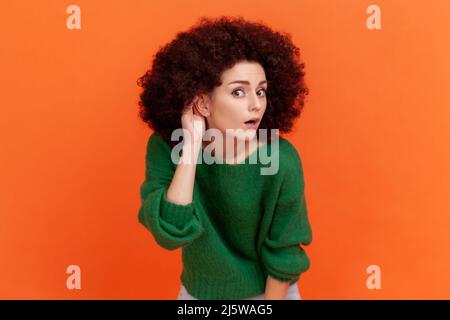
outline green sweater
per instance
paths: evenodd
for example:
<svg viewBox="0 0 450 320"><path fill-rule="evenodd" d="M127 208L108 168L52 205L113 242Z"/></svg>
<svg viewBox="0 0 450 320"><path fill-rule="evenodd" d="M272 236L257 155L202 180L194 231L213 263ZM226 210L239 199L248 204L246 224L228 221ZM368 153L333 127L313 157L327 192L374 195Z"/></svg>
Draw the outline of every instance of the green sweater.
<svg viewBox="0 0 450 320"><path fill-rule="evenodd" d="M139 222L147 228L161 247L171 250L182 248L182 263L183 267L180 280L190 294L199 299L242 299L264 293L267 276L283 281L296 282L302 273L309 269L310 261L301 245L309 245L312 239L312 233L308 217L304 191L304 179L301 159L295 147L287 140L278 135L279 148L272 148L273 144L264 144L251 154L265 153L271 156L279 155L279 168L277 174L267 175L261 174L260 168L269 167L266 161L249 162L249 156L243 162L236 164L215 163L207 165L204 160L197 164L192 202L184 206L167 201L166 194L177 165L171 161L171 147L159 134L153 133L147 143L145 180L140 187L142 203L138 215ZM206 151L202 149L200 156Z"/></svg>

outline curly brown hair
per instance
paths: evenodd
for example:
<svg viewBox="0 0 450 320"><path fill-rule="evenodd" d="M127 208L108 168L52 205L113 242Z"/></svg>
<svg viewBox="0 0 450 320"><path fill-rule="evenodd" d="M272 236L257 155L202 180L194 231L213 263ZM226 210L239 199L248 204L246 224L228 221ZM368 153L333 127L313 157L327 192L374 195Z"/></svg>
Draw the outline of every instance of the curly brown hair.
<svg viewBox="0 0 450 320"><path fill-rule="evenodd" d="M174 129L181 128L181 116L186 106L199 94L210 94L216 86L220 86L222 73L240 61L258 62L264 69L269 84L267 92L267 108L258 128L279 129L280 133L291 132L294 118L300 115L304 105L304 100L309 91L304 82L304 63L300 63L300 50L293 43L289 34L274 31L261 22L249 22L240 17L229 17L223 16L218 18L201 17L196 25L184 32L179 32L174 40L162 47L154 57L152 68L137 80L138 86L143 88L139 102L139 116L152 129L172 145L171 136Z"/></svg>

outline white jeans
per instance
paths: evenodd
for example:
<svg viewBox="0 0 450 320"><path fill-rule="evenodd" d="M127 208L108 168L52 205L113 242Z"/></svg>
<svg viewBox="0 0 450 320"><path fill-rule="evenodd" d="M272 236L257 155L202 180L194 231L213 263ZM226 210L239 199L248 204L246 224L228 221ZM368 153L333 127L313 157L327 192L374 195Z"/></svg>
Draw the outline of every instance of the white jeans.
<svg viewBox="0 0 450 320"><path fill-rule="evenodd" d="M301 298L299 290L296 282L289 286L286 296L285 300L301 300ZM190 295L185 288L182 283L181 286L178 296L177 300L198 300L198 299ZM264 300L264 293L259 295L248 298L242 299L243 300Z"/></svg>

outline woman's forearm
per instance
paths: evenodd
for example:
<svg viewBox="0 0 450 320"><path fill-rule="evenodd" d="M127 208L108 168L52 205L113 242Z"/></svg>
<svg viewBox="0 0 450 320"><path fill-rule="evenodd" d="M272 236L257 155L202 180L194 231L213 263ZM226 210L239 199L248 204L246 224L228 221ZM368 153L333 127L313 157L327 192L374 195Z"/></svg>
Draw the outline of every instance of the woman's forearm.
<svg viewBox="0 0 450 320"><path fill-rule="evenodd" d="M195 143L190 144L186 143L183 147L182 151L182 155L176 169L171 183L167 191L167 200L174 203L182 205L186 205L192 202L193 198L193 190L195 178L196 164L197 157L201 147Z"/></svg>
<svg viewBox="0 0 450 320"><path fill-rule="evenodd" d="M286 296L290 283L290 282L285 281L281 281L273 278L269 275L267 278L265 292L265 300L284 300Z"/></svg>

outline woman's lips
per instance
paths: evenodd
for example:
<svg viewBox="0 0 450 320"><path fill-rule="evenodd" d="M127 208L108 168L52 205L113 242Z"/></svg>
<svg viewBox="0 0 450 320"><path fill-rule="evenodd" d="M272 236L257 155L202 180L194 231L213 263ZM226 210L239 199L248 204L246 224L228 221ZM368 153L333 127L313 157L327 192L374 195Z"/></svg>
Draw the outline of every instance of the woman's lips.
<svg viewBox="0 0 450 320"><path fill-rule="evenodd" d="M244 125L245 125L247 129L256 129L258 127L259 123L259 121L255 121L255 122L248 123L244 123Z"/></svg>

